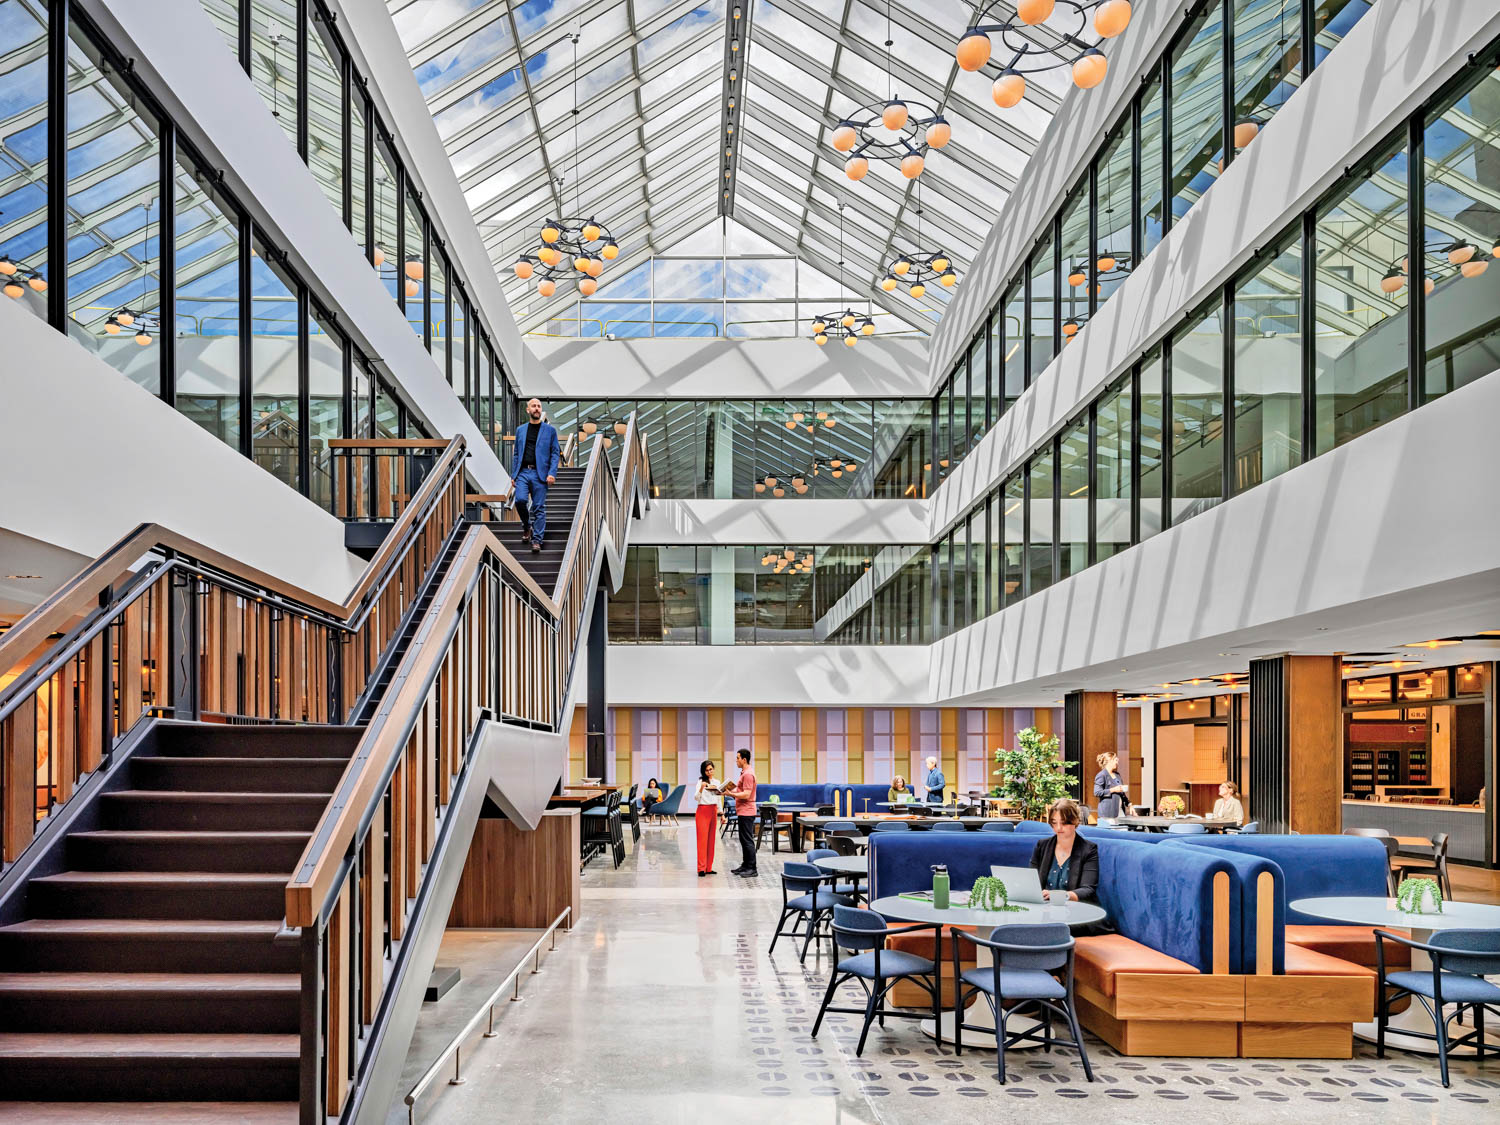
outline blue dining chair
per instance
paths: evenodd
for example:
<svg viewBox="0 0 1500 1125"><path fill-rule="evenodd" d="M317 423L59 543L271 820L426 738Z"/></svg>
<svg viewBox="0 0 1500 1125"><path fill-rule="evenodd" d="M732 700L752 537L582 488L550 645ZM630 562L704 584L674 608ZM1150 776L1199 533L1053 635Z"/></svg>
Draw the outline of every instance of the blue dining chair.
<svg viewBox="0 0 1500 1125"><path fill-rule="evenodd" d="M832 930L835 947L852 951L854 955L836 961L811 1034L815 1039L825 1013L863 1014L864 1018L856 1050L857 1057L862 1054L871 1024L878 1018L883 1028L886 1016L933 1020L941 1048L941 989L938 968L933 960L903 951L884 948L887 938L894 935L929 930L933 932L935 946L941 943L942 924L919 924L891 927L883 916L871 910L836 905L833 914ZM932 1001L932 1010L910 1011L885 1008L885 998L890 989L902 979L911 979L930 994ZM868 997L863 1009L830 1007L837 986L849 980L858 980Z"/></svg>
<svg viewBox="0 0 1500 1125"><path fill-rule="evenodd" d="M860 892L857 882L840 884L834 883L831 888L834 894L846 896L857 902L860 896ZM819 859L839 857L842 853L830 848L815 848L806 853L806 861L816 866ZM826 878L832 879L835 873L824 872Z"/></svg>
<svg viewBox="0 0 1500 1125"><path fill-rule="evenodd" d="M966 832L968 828L959 821L943 820L932 825L930 831L939 832Z"/></svg>
<svg viewBox="0 0 1500 1125"><path fill-rule="evenodd" d="M1002 832L1013 833L1015 830L1015 824L1007 820L989 821L982 825L980 830L990 832Z"/></svg>
<svg viewBox="0 0 1500 1125"><path fill-rule="evenodd" d="M853 820L833 820L822 826L825 833L848 832L858 831L858 827Z"/></svg>
<svg viewBox="0 0 1500 1125"><path fill-rule="evenodd" d="M831 910L838 905L850 905L849 900L825 888L826 874L810 863L788 862L783 865L782 887L783 905L770 948L769 953L773 953L780 936L805 937L798 962L805 962L805 957L812 940L832 936L825 931L819 931L831 918ZM793 920L793 929L787 932L785 925L789 920Z"/></svg>
<svg viewBox="0 0 1500 1125"><path fill-rule="evenodd" d="M1260 827L1258 821L1252 821L1244 824L1237 830L1238 834L1260 834Z"/></svg>
<svg viewBox="0 0 1500 1125"><path fill-rule="evenodd" d="M890 831L911 831L908 821L882 821L875 824L873 831L877 832Z"/></svg>
<svg viewBox="0 0 1500 1125"><path fill-rule="evenodd" d="M994 1013L999 1083L1006 1084L1005 1046L1023 1041L1041 1044L1049 1053L1053 1046L1077 1048L1088 1082L1094 1081L1074 1009L1073 967L1075 943L1065 923L997 926L988 939L954 928L952 954L954 972L955 1054L962 1054L962 1030L989 1030L964 1023L964 1007L975 994L982 994ZM993 964L961 969L960 941L992 951ZM1041 1023L1032 1030L1007 1031L1006 1019L1032 1007ZM1059 1016L1069 1028L1071 1041L1053 1039L1052 1016Z"/></svg>
<svg viewBox="0 0 1500 1125"><path fill-rule="evenodd" d="M1206 832L1206 828L1203 824L1194 822L1187 822L1183 823L1175 823L1168 826L1167 832L1174 834L1200 834Z"/></svg>
<svg viewBox="0 0 1500 1125"><path fill-rule="evenodd" d="M1500 987L1484 977L1500 973L1500 930L1456 929L1434 932L1425 944L1379 928L1375 929L1378 983L1377 1010L1377 1056L1384 1058L1385 1036L1391 1002L1404 996L1415 996L1434 1021L1434 1033L1403 1030L1403 1034L1437 1041L1442 1085L1449 1087L1448 1054L1451 1047L1473 1047L1477 1058L1500 1056L1500 1043L1485 1049L1483 1015L1487 1012L1500 1018ZM1430 954L1432 970L1386 972L1384 942L1388 940ZM1475 1030L1450 1039L1447 1025L1467 1009L1475 1015ZM1450 1016L1444 1016L1444 1008L1452 1004L1458 1009Z"/></svg>

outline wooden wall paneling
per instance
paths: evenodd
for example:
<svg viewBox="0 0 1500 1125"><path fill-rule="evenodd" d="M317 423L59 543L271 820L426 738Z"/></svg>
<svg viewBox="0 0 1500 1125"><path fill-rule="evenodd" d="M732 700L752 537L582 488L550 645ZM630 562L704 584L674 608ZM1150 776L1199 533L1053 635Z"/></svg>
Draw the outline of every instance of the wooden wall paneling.
<svg viewBox="0 0 1500 1125"><path fill-rule="evenodd" d="M327 1030L325 1063L326 1099L330 1115L341 1114L348 1088L349 1070L347 1062L350 1044L350 1030L347 1012L352 980L352 967L349 948L349 885L346 881L327 923L327 949L328 965L324 1016Z"/></svg>
<svg viewBox="0 0 1500 1125"><path fill-rule="evenodd" d="M221 698L224 657L222 643L224 599L224 593L219 587L210 586L203 600L202 628L204 651L204 664L200 678L202 694L202 710L209 712L222 712Z"/></svg>
<svg viewBox="0 0 1500 1125"><path fill-rule="evenodd" d="M431 855L435 844L439 765L440 761L440 717L436 691L428 695L428 704L424 711L424 726L426 738L424 762L425 782L423 789L422 844L420 852L420 862L425 863Z"/></svg>
<svg viewBox="0 0 1500 1125"><path fill-rule="evenodd" d="M1287 657L1287 714L1289 765L1290 830L1304 834L1338 834L1342 829L1342 738L1341 659L1337 656L1293 656Z"/></svg>
<svg viewBox="0 0 1500 1125"><path fill-rule="evenodd" d="M273 674L272 655L272 640L276 626L274 612L269 604L257 603L256 620L257 624L256 679L256 716L272 718L272 678Z"/></svg>
<svg viewBox="0 0 1500 1125"><path fill-rule="evenodd" d="M941 769L947 782L947 789L957 788L958 770L958 746L961 712L960 708L942 708L939 712L939 748L938 753Z"/></svg>
<svg viewBox="0 0 1500 1125"><path fill-rule="evenodd" d="M143 648L142 627L144 616L142 601L138 598L122 615L119 631L120 641L119 686L120 728L122 733L130 728L139 716L142 708L142 674Z"/></svg>
<svg viewBox="0 0 1500 1125"><path fill-rule="evenodd" d="M662 776L657 779L664 783L675 784L679 781L685 782L690 779L678 777L678 763L681 744L680 735L680 711L676 708L664 708L659 711L660 751ZM620 784L628 786L632 782L642 781L646 778L636 778L633 770L630 778L620 778Z"/></svg>
<svg viewBox="0 0 1500 1125"><path fill-rule="evenodd" d="M391 941L399 941L404 932L405 907L407 880L407 860L409 829L409 781L408 762L404 754L393 773L390 789L389 824L389 924Z"/></svg>
<svg viewBox="0 0 1500 1125"><path fill-rule="evenodd" d="M1220 871L1213 876L1212 887L1212 974L1223 975L1229 973L1230 935L1230 882L1228 872Z"/></svg>
<svg viewBox="0 0 1500 1125"><path fill-rule="evenodd" d="M384 933L385 929L384 858L384 831L378 814L362 847L360 903L361 907L360 943L361 1019L364 1024L373 1024L384 984Z"/></svg>
<svg viewBox="0 0 1500 1125"><path fill-rule="evenodd" d="M81 655L83 663L77 691L76 711L81 717L79 722L78 765L80 773L88 773L97 768L102 758L102 729L94 719L102 705L100 679L106 652L105 639L101 635L90 642Z"/></svg>
<svg viewBox="0 0 1500 1125"><path fill-rule="evenodd" d="M403 852L404 898L408 900L416 896L421 855L420 850L423 795L423 780L420 723L408 740L405 751L407 778L406 799L404 803L405 821ZM402 913L406 909L403 902Z"/></svg>
<svg viewBox="0 0 1500 1125"><path fill-rule="evenodd" d="M21 784L9 784L4 788L5 806L3 810L3 850L5 862L13 861L31 841L36 824L36 792L33 784L26 784L24 779L35 779L37 775L36 750L37 703L34 695L19 705L0 725L0 740L5 756L3 773L6 778L21 779Z"/></svg>
<svg viewBox="0 0 1500 1125"><path fill-rule="evenodd" d="M581 910L580 841L581 814L575 809L547 810L535 831L527 831L501 817L483 817L477 822L448 921L449 927L512 928L546 928L566 907L572 907L571 923L577 924Z"/></svg>
<svg viewBox="0 0 1500 1125"><path fill-rule="evenodd" d="M59 802L66 801L71 795L80 773L76 735L78 718L75 702L75 694L78 666L76 660L70 660L51 678L54 686L51 702L51 752L57 764L56 771Z"/></svg>
<svg viewBox="0 0 1500 1125"><path fill-rule="evenodd" d="M242 608L241 600L237 595L227 594L221 599L222 613L220 674L220 710L226 714L241 714L239 682L240 660L243 651Z"/></svg>
<svg viewBox="0 0 1500 1125"><path fill-rule="evenodd" d="M1271 975L1274 971L1274 877L1270 871L1263 871L1258 875L1256 890L1257 915L1255 975Z"/></svg>
<svg viewBox="0 0 1500 1125"><path fill-rule="evenodd" d="M449 800L451 747L455 739L456 711L454 696L455 680L452 669L453 657L451 652L440 667L436 689L437 715L436 791L438 804L446 805Z"/></svg>

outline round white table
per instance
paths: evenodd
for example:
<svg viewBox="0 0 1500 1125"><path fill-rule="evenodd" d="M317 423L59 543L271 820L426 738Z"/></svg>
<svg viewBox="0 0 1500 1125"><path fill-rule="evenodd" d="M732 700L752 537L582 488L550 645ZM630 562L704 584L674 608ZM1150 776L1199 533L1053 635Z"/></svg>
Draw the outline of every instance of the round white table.
<svg viewBox="0 0 1500 1125"><path fill-rule="evenodd" d="M995 928L1003 926L1063 923L1071 928L1105 920L1107 912L1095 904L1074 901L1042 904L1012 903L1020 909L1013 911L973 910L959 904L940 911L929 901L905 898L898 895L883 897L870 903L870 908L890 920L919 923L940 923L947 926L974 926L977 936L988 939ZM964 1047L995 1050L994 1015L984 997L977 995L965 1014ZM941 1022L944 1040L952 1043L954 1016L951 1011L944 1013ZM986 947L978 946L976 957L977 966L993 965L993 956ZM1035 1020L1027 1024L1016 1019L1007 1026L1016 1031L1028 1030L1037 1025ZM936 1039L937 1030L932 1020L920 1024L923 1032ZM1041 1045L1022 1041L1006 1049L1025 1049ZM991 1032L971 1031L970 1027L991 1028Z"/></svg>
<svg viewBox="0 0 1500 1125"><path fill-rule="evenodd" d="M821 858L814 861L815 865L823 870L840 874L867 876L869 872L869 860L867 856L834 856Z"/></svg>
<svg viewBox="0 0 1500 1125"><path fill-rule="evenodd" d="M1399 910L1396 899L1371 896L1336 896L1294 900L1288 906L1302 913L1356 925L1409 930L1413 940L1427 944L1434 932L1447 929L1500 929L1500 906L1467 902L1445 901L1441 914L1412 914ZM1387 1024L1386 1045L1422 1054L1437 1054L1437 1042L1402 1033L1406 1031L1434 1032L1433 1022L1425 1008L1413 999L1405 1011L1392 1015ZM1431 972L1431 958L1424 950L1411 949L1412 971ZM1353 1034L1373 1043L1378 1037L1377 1022L1354 1024ZM1449 1046L1449 1056L1473 1055L1471 1047L1456 1048ZM1461 1034L1474 1028L1460 1020Z"/></svg>

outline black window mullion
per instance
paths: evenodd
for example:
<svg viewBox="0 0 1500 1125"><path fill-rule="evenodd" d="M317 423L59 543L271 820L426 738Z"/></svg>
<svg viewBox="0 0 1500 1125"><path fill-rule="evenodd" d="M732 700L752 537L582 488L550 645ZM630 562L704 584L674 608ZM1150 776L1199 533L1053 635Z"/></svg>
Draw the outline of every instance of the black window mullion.
<svg viewBox="0 0 1500 1125"><path fill-rule="evenodd" d="M1425 281L1427 274L1425 255L1425 202L1423 190L1424 156L1425 145L1422 113L1415 113L1408 121L1407 147L1408 151L1407 183L1408 205L1407 224L1408 228L1407 251L1408 264L1407 307L1408 347L1408 410L1415 410L1422 404L1426 333L1425 317L1426 305Z"/></svg>
<svg viewBox="0 0 1500 1125"><path fill-rule="evenodd" d="M297 351L298 449L298 490L305 496L310 495L311 469L310 344L310 304L308 287L299 280L296 284L297 318Z"/></svg>
<svg viewBox="0 0 1500 1125"><path fill-rule="evenodd" d="M1237 494L1236 480L1235 417L1235 332L1234 305L1235 287L1232 280L1224 284L1220 302L1221 352L1221 392L1223 399L1221 410L1222 426L1221 453L1223 479L1220 496L1226 500Z"/></svg>
<svg viewBox="0 0 1500 1125"><path fill-rule="evenodd" d="M1063 278L1061 269L1062 253L1062 213L1060 210L1054 217L1052 227L1052 281L1053 293L1052 324L1052 354L1050 362L1060 354L1063 340L1061 331Z"/></svg>
<svg viewBox="0 0 1500 1125"><path fill-rule="evenodd" d="M242 212L239 217L239 416L238 427L240 451L246 457L252 456L250 424L252 413L251 391L252 387L253 338L252 273L251 253L255 232L248 215Z"/></svg>
<svg viewBox="0 0 1500 1125"><path fill-rule="evenodd" d="M392 170L397 197L396 212L396 259L394 265L396 276L394 288L395 297L399 307L405 312L407 299L405 295L405 264L408 259L406 243L406 208L407 198L406 181L404 167L400 161L392 161L394 166Z"/></svg>
<svg viewBox="0 0 1500 1125"><path fill-rule="evenodd" d="M1032 319L1032 269L1033 255L1024 260L1021 279L1023 302L1022 317L1020 327L1022 342L1023 390L1031 385L1031 357L1033 333L1031 329Z"/></svg>
<svg viewBox="0 0 1500 1125"><path fill-rule="evenodd" d="M69 226L67 206L68 164L68 109L69 3L52 3L48 28L48 64L47 79L48 101L47 202L48 322L56 330L66 333L68 326L68 234Z"/></svg>
<svg viewBox="0 0 1500 1125"><path fill-rule="evenodd" d="M1315 4L1312 0L1302 0L1300 7L1300 28L1302 48L1300 62L1301 80L1305 82L1311 75L1315 66L1315 44L1314 40Z"/></svg>
<svg viewBox="0 0 1500 1125"><path fill-rule="evenodd" d="M311 15L309 9L309 0L296 0L296 41L295 46L297 133L297 150L303 161L307 162L309 153L308 88L308 36L311 32Z"/></svg>
<svg viewBox="0 0 1500 1125"><path fill-rule="evenodd" d="M1098 560L1098 550L1096 524L1098 481L1097 471L1098 453L1098 429L1097 416L1098 398L1088 407L1087 474L1087 490L1086 513L1088 541L1088 565L1093 566Z"/></svg>
<svg viewBox="0 0 1500 1125"><path fill-rule="evenodd" d="M1087 307L1090 318L1098 312L1099 284L1097 267L1099 245L1098 204L1098 156L1090 163L1088 173L1088 260L1086 273L1087 281ZM1106 145L1099 150L1103 153L1109 144L1106 140Z"/></svg>
<svg viewBox="0 0 1500 1125"><path fill-rule="evenodd" d="M1022 476L1022 513L1023 533L1021 559L1022 558L1020 594L1021 599L1027 597L1033 592L1031 588L1032 560L1031 479L1032 477L1030 459L1022 462L1020 469Z"/></svg>
<svg viewBox="0 0 1500 1125"><path fill-rule="evenodd" d="M1235 79L1233 40L1233 0L1217 0L1221 8L1221 148L1225 168L1232 164L1236 156L1233 136L1235 111Z"/></svg>
<svg viewBox="0 0 1500 1125"><path fill-rule="evenodd" d="M373 255L375 243L375 214L376 210L375 189L375 147L374 138L376 130L372 118L372 107L367 95L361 90L360 95L364 126L365 216L364 244L367 257L373 261Z"/></svg>
<svg viewBox="0 0 1500 1125"><path fill-rule="evenodd" d="M1144 214L1141 204L1142 180L1141 174L1142 160L1141 129L1141 94L1132 99L1130 112L1131 188L1130 194L1131 200L1129 263L1132 270L1139 265L1141 256L1140 248L1144 246L1143 224Z"/></svg>
<svg viewBox="0 0 1500 1125"><path fill-rule="evenodd" d="M347 51L342 51L340 57L341 108L340 113L342 177L342 217L346 227L357 236L359 232L352 231L353 164L353 98L352 94L353 78L352 62Z"/></svg>
<svg viewBox="0 0 1500 1125"><path fill-rule="evenodd" d="M1169 333L1164 339L1162 345L1162 411L1160 460L1162 475L1162 514L1161 525L1163 530L1172 526L1172 505L1173 497L1172 462L1174 431L1172 396L1173 374L1173 336Z"/></svg>
<svg viewBox="0 0 1500 1125"><path fill-rule="evenodd" d="M158 333L161 398L170 406L176 406L175 241L175 193L176 129L167 117L159 120L158 245L159 310L159 329Z"/></svg>
<svg viewBox="0 0 1500 1125"><path fill-rule="evenodd" d="M1130 544L1135 545L1141 542L1141 481L1142 421L1140 377L1140 366L1138 362L1132 369L1130 379L1130 406L1131 448L1129 472L1130 482Z"/></svg>
<svg viewBox="0 0 1500 1125"><path fill-rule="evenodd" d="M1311 208L1304 212L1301 222L1301 244L1299 322L1302 405L1302 426L1301 459L1304 463L1317 455L1316 364L1316 343L1314 333L1316 318L1316 286L1317 209Z"/></svg>
<svg viewBox="0 0 1500 1125"><path fill-rule="evenodd" d="M1060 432L1052 438L1051 447L1052 492L1051 501L1052 512L1051 529L1051 553L1052 559L1049 586L1057 583L1061 576L1061 493L1062 449Z"/></svg>
<svg viewBox="0 0 1500 1125"><path fill-rule="evenodd" d="M243 70L248 74L251 68L252 47L250 3L246 2L241 2L237 4L238 10L238 59Z"/></svg>
<svg viewBox="0 0 1500 1125"><path fill-rule="evenodd" d="M1162 238L1171 230L1173 215L1171 203L1173 197L1172 174L1172 148L1171 111L1172 101L1171 78L1171 51L1169 48L1160 61L1162 98L1161 161L1162 189Z"/></svg>
<svg viewBox="0 0 1500 1125"><path fill-rule="evenodd" d="M430 355L432 349L432 318L431 301L433 272L432 264L433 237L431 228L419 205L418 216L422 234L422 259L423 281L419 291L423 317L423 336L424 344ZM445 362L443 365L445 378L451 381Z"/></svg>

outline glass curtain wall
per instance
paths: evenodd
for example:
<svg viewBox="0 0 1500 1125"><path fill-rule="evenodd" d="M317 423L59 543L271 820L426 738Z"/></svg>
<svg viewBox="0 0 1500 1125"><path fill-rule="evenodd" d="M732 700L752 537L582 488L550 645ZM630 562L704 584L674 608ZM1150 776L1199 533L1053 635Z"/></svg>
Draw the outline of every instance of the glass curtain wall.
<svg viewBox="0 0 1500 1125"><path fill-rule="evenodd" d="M1233 277L1160 346L1145 354L994 491L977 501L958 525L973 534L987 513L986 550L998 562L991 613L1333 449L1425 403L1498 371L1500 358L1500 232L1500 44L1494 44L1425 111L1373 146L1371 155ZM1408 156L1419 144L1423 163L1413 169Z"/></svg>
<svg viewBox="0 0 1500 1125"><path fill-rule="evenodd" d="M214 187L215 178L204 174L190 157L180 153L175 171L175 203L173 221L175 236L175 385L178 409L233 448L239 449L241 431L239 366L242 304L240 291L241 221L237 208Z"/></svg>

